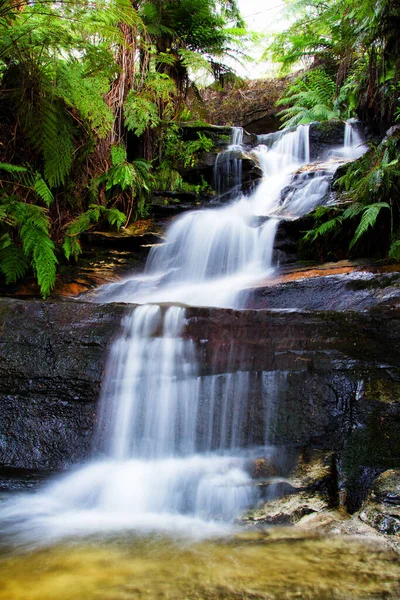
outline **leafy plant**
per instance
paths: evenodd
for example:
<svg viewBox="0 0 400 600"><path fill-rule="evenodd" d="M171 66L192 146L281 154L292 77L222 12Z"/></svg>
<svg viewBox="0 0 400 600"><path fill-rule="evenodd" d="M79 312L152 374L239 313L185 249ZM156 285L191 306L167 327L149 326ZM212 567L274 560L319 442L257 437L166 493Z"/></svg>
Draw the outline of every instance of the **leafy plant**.
<svg viewBox="0 0 400 600"><path fill-rule="evenodd" d="M87 210L65 226L65 235L62 247L67 260L73 257L76 261L82 251L79 236L97 224L101 218L105 218L111 226L116 226L118 230L126 222L126 217L122 212L115 208L108 208L98 204L91 204Z"/></svg>
<svg viewBox="0 0 400 600"><path fill-rule="evenodd" d="M50 237L50 223L47 210L38 206L19 201L15 197L3 195L0 199L0 224L3 231L0 237L0 269L4 276L7 284L14 283L25 274L30 264L33 269L42 294L44 298L48 296L55 282L57 261L54 244Z"/></svg>
<svg viewBox="0 0 400 600"><path fill-rule="evenodd" d="M335 84L331 77L323 69L315 69L305 73L301 76L289 87L284 96L277 103L277 105L285 105L290 104L290 107L286 108L279 113L284 123L283 127L289 127L309 123L315 121L326 121L339 117L339 113L334 106Z"/></svg>
<svg viewBox="0 0 400 600"><path fill-rule="evenodd" d="M349 165L345 174L336 181L335 186L342 194L342 198L347 202L347 207L323 208L317 209L314 213L316 226L305 234L304 240L310 242L334 232L338 232L345 223L352 226L348 229L353 232L349 242L349 250L353 249L363 236L375 227L382 210L390 216L390 222L389 239L385 241L385 248L390 247L388 254L390 258L396 258L398 254L398 243L395 237L394 232L399 223L399 207L398 198L400 190L400 168L398 158L400 138L395 134L385 139L377 148L372 148L363 156Z"/></svg>

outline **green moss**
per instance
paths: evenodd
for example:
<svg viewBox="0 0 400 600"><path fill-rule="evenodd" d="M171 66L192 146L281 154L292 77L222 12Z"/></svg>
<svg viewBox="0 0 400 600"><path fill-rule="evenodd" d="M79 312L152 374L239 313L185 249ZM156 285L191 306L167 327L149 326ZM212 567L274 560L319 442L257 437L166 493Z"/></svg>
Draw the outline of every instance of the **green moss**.
<svg viewBox="0 0 400 600"><path fill-rule="evenodd" d="M400 381L385 379L372 379L365 383L365 396L371 399L390 404L400 402Z"/></svg>
<svg viewBox="0 0 400 600"><path fill-rule="evenodd" d="M348 507L350 511L358 509L359 501L363 499L368 491L363 489L364 483L362 479L362 473L365 468L379 471L398 467L400 452L400 418L386 413L384 405L371 412L365 426L354 431L351 436L345 448L343 456L343 468L347 481ZM379 389L380 383L371 383Z"/></svg>

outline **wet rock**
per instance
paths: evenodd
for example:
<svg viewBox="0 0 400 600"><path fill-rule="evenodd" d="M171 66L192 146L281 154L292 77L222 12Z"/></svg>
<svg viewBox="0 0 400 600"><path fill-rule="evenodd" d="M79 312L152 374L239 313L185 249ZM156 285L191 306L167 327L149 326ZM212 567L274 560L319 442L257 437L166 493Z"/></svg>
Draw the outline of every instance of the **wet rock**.
<svg viewBox="0 0 400 600"><path fill-rule="evenodd" d="M241 311L210 308L187 307L185 335L195 340L203 382L211 387L213 378L244 375L248 392L243 414L241 441L242 446L264 445L267 438L271 445L318 448L325 451L347 452L344 469L346 485L359 475L359 467L394 468L399 437L400 405L397 396L400 367L400 309L392 307L376 309L359 313L247 310ZM122 316L133 307L119 304L104 305L72 301L25 301L3 298L0 302L0 443L2 464L10 467L33 468L64 468L89 457L96 418L97 400L106 361L112 339L119 330ZM199 419L199 440L207 421ZM223 394L216 398L216 409L223 406ZM285 472L273 459L280 475Z"/></svg>
<svg viewBox="0 0 400 600"><path fill-rule="evenodd" d="M400 302L400 274L397 267L382 268L343 261L338 263L328 263L317 267L289 268L269 280L264 286L261 284L249 291L246 305L250 308L321 310L350 310L359 311L369 309L381 304L394 305ZM290 254L294 252L294 245L290 245L290 237L285 237L285 229L278 231L275 253L284 253L288 263Z"/></svg>
<svg viewBox="0 0 400 600"><path fill-rule="evenodd" d="M249 472L253 479L260 479L274 477L278 474L276 467L272 462L272 461L267 458L258 458L253 461L250 468Z"/></svg>
<svg viewBox="0 0 400 600"><path fill-rule="evenodd" d="M58 469L68 467L87 458L91 454L93 432L96 419L96 406L109 346L118 330L124 307L91 305L77 302L48 303L35 301L26 302L3 299L0 303L1 336L0 341L0 466L27 469Z"/></svg>
<svg viewBox="0 0 400 600"><path fill-rule="evenodd" d="M93 231L86 236L89 243L103 246L108 246L114 248L126 248L132 250L136 250L145 245L159 243L164 240L161 229L154 224L152 220L142 220L134 223L125 228L122 228L118 231Z"/></svg>
<svg viewBox="0 0 400 600"><path fill-rule="evenodd" d="M370 494L362 507L359 516L361 520L373 527L381 533L391 535L398 535L400 531L400 469L392 469L386 471L379 476L374 483Z"/></svg>
<svg viewBox="0 0 400 600"><path fill-rule="evenodd" d="M246 524L281 525L287 525L297 523L303 516L315 513L320 513L329 509L329 505L323 497L316 495L310 495L305 492L299 492L299 493L274 500L269 502L262 507L251 511L243 517L242 521Z"/></svg>
<svg viewBox="0 0 400 600"><path fill-rule="evenodd" d="M312 513L321 513L338 505L336 470L334 454L307 449L301 452L296 465L285 481L272 480L266 491L267 502L261 507L249 512L242 520L247 523L252 522L267 524L281 525L295 523L303 517Z"/></svg>
<svg viewBox="0 0 400 600"><path fill-rule="evenodd" d="M338 120L320 123L311 123L309 132L310 150L310 158L311 162L325 160L334 147L342 147L344 142L344 136L345 126L344 122Z"/></svg>

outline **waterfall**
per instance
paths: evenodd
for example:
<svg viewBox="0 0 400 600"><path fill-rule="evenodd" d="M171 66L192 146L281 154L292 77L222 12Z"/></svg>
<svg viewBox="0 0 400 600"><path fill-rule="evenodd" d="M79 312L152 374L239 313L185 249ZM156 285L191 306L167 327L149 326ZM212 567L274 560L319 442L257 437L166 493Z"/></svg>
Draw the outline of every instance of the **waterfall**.
<svg viewBox="0 0 400 600"><path fill-rule="evenodd" d="M241 191L242 177L242 168L243 138L244 132L242 127L233 127L231 137L230 143L226 150L217 154L214 170L214 186L219 196L229 192L231 200L232 194L239 195Z"/></svg>
<svg viewBox="0 0 400 600"><path fill-rule="evenodd" d="M327 188L294 174L309 160L308 125L264 140L253 152L265 176L252 196L234 195L230 205L186 214L176 220L167 232L166 243L152 248L144 274L101 288L98 298L101 302L123 301L138 304L123 319L121 335L113 342L101 393L94 460L56 481L33 497L22 496L3 505L3 518L23 540L50 542L66 536L132 530L141 534L153 531L199 535L222 534L239 514L256 503L260 493L250 476L252 458L267 454L271 428L277 409L276 400L281 374L247 372L229 350L224 358L225 372L219 372L219 356L212 360L207 374L202 373L198 346L185 336L186 310L183 306L159 306L163 302L226 307L241 306L243 296L238 292L273 271L273 243L280 218L290 213L292 203L296 214L303 214L325 194ZM243 130L235 128L231 144L215 168L221 174L225 168L238 183L241 170L240 159L233 155L242 144ZM282 194L295 177L306 183L303 187L295 187L289 203Z"/></svg>
<svg viewBox="0 0 400 600"><path fill-rule="evenodd" d="M364 142L359 130L359 124L357 120L353 118L347 120L345 124L344 143L344 147L342 152L345 157L352 159L358 158L364 154L368 149Z"/></svg>
<svg viewBox="0 0 400 600"><path fill-rule="evenodd" d="M218 208L186 213L172 223L166 234L166 243L154 246L151 250L143 276L128 277L122 282L105 286L99 291L98 300L102 302L124 301L141 303L180 302L185 304L230 307L238 307L238 291L271 274L273 269L273 245L279 220L282 216L282 192L290 183L295 172L309 160L309 126L305 125L287 133L281 133L271 146L260 145L253 152L264 174L262 182L250 197L243 196L235 197L231 204ZM243 132L234 135L233 141L239 141ZM313 203L318 204L318 195L314 192Z"/></svg>

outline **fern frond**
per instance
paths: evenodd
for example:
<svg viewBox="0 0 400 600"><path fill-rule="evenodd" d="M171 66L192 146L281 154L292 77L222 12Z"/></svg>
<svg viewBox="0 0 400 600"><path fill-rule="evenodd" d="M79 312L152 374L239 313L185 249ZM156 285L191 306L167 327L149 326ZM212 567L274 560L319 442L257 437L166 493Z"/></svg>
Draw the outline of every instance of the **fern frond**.
<svg viewBox="0 0 400 600"><path fill-rule="evenodd" d="M160 124L157 105L150 100L135 93L131 90L128 94L124 106L125 126L137 136L141 136L148 127L153 128Z"/></svg>
<svg viewBox="0 0 400 600"><path fill-rule="evenodd" d="M13 175L20 175L21 173L25 173L29 170L27 168L22 166L10 164L8 163L0 163L0 170L4 170Z"/></svg>
<svg viewBox="0 0 400 600"><path fill-rule="evenodd" d="M42 154L44 161L44 176L50 187L56 187L64 183L72 167L73 153L72 127L64 108L61 106L60 101L51 96L51 92L45 90L41 102L31 107L35 114L30 114L26 123L27 132L35 148Z"/></svg>
<svg viewBox="0 0 400 600"><path fill-rule="evenodd" d="M122 145L117 145L119 146L112 146L111 149L111 157L112 165L115 166L120 165L120 164L125 162L127 158L126 150L125 149Z"/></svg>
<svg viewBox="0 0 400 600"><path fill-rule="evenodd" d="M342 217L344 218L342 219L350 219L359 214L365 210L365 206L359 203L355 202L350 205L343 213Z"/></svg>
<svg viewBox="0 0 400 600"><path fill-rule="evenodd" d="M114 208L109 208L96 204L91 204L88 210L69 223L65 229L65 236L63 244L63 250L65 255L68 260L72 257L76 259L82 251L78 237L98 222L101 216L104 216L112 226L115 226L119 229L126 220L126 216L120 211Z"/></svg>
<svg viewBox="0 0 400 600"><path fill-rule="evenodd" d="M4 274L6 285L11 284L16 282L16 281L24 276L29 267L29 261L22 249L14 244L9 234L7 233L0 237L0 271Z"/></svg>
<svg viewBox="0 0 400 600"><path fill-rule="evenodd" d="M23 253L27 261L31 261L42 295L45 299L48 296L55 283L57 259L55 255L55 247L53 242L50 238L50 223L46 209L30 204L9 199L8 208L10 213L15 220L15 224L19 229L19 235L21 240Z"/></svg>
<svg viewBox="0 0 400 600"><path fill-rule="evenodd" d="M35 175L34 188L37 194L43 201L46 205L48 207L51 205L54 199L53 195L46 183L38 171Z"/></svg>
<svg viewBox="0 0 400 600"><path fill-rule="evenodd" d="M363 234L364 235L367 232L369 228L373 228L375 226L377 218L380 212L384 208L388 208L390 211L390 206L385 202L380 202L368 206L365 210L363 214L360 222L356 230L353 238L349 247L351 250Z"/></svg>
<svg viewBox="0 0 400 600"><path fill-rule="evenodd" d="M126 219L126 215L117 209L115 208L110 208L102 207L102 211L111 226L116 226L119 231L121 226L125 223Z"/></svg>
<svg viewBox="0 0 400 600"><path fill-rule="evenodd" d="M322 224L318 227L307 232L305 236L304 235L304 240L308 240L313 241L319 237L326 235L328 232L332 231L338 227L342 223L342 219L340 216L332 219Z"/></svg>

